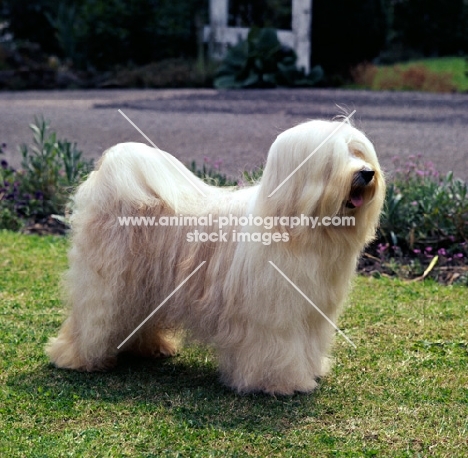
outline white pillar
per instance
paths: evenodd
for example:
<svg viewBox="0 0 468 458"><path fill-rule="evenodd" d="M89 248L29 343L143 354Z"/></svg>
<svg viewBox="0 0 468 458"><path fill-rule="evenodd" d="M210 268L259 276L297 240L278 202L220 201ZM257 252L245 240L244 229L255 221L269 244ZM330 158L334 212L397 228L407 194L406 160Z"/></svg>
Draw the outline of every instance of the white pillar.
<svg viewBox="0 0 468 458"><path fill-rule="evenodd" d="M228 23L228 6L229 0L210 0L209 6L210 10L210 37L209 41L210 55L215 58L221 59L224 55L226 46L224 38L224 31L227 27Z"/></svg>
<svg viewBox="0 0 468 458"><path fill-rule="evenodd" d="M310 70L311 50L312 0L292 0L292 31L278 30L278 36L281 42L290 46L294 49L297 55L297 66L304 69L307 74ZM210 20L210 27L205 27L204 34L204 40L209 42L209 53L211 57L216 60L221 60L225 55L228 43L235 44L239 38L245 38L248 32L248 28L228 28L228 12L229 0L210 0L209 4Z"/></svg>
<svg viewBox="0 0 468 458"><path fill-rule="evenodd" d="M294 46L297 56L297 66L304 69L307 74L310 70L311 44L312 5L312 0L292 0L292 28L294 36Z"/></svg>

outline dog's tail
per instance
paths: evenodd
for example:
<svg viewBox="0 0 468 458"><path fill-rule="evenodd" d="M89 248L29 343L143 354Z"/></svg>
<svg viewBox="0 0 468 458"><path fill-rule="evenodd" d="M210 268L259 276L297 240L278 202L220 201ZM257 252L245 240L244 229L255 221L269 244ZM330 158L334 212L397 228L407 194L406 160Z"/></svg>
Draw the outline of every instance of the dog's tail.
<svg viewBox="0 0 468 458"><path fill-rule="evenodd" d="M76 211L93 209L97 212L102 211L109 211L111 202L119 205L119 212L136 208L153 207L157 205L163 205L178 213L184 213L194 208L200 208L200 202L213 193L212 188L193 174L179 161L167 153L140 143L122 143L111 148L105 152L96 171L92 172L86 182L81 185L75 197L74 206Z"/></svg>

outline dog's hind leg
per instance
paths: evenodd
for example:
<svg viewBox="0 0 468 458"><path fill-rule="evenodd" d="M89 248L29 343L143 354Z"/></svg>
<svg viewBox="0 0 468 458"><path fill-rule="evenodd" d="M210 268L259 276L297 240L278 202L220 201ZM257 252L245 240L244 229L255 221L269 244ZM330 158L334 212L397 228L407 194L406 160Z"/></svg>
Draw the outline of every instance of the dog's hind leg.
<svg viewBox="0 0 468 458"><path fill-rule="evenodd" d="M128 352L146 357L168 357L175 354L178 341L175 331L158 328L157 324L147 323L130 338L128 343L121 344L126 340L145 318L147 311L142 307L131 306L131 297L126 298L114 288L110 288L98 275L88 268L87 275L83 275L69 283L69 299L72 303L71 315L64 323L57 338L51 339L47 345L46 350L52 362L57 366L63 368L88 371L96 371L109 369L117 363L117 354L121 352ZM86 287L80 284L80 278L85 278L89 282ZM156 320L157 316L151 319Z"/></svg>
<svg viewBox="0 0 468 458"><path fill-rule="evenodd" d="M119 333L115 326L119 320L108 319L102 312L102 303L99 311L80 315L76 308L72 311L72 315L65 321L57 337L50 340L46 347L46 351L53 363L58 367L62 368L89 371L96 371L109 369L115 365L118 351L119 339L124 340L123 332Z"/></svg>
<svg viewBox="0 0 468 458"><path fill-rule="evenodd" d="M66 284L68 292L68 301L71 305L71 314L60 329L58 337L51 339L46 347L46 351L53 363L57 366L63 368L88 371L103 370L110 368L115 364L117 355L119 351L117 347L132 330L132 320L124 314L125 309L120 304L115 289L97 272L81 262L75 262L68 274Z"/></svg>
<svg viewBox="0 0 468 458"><path fill-rule="evenodd" d="M107 346L99 347L90 347L85 338L77 327L72 317L65 321L56 338L51 338L46 346L46 351L52 363L61 368L85 371L96 371L111 369L116 363L117 347L113 350Z"/></svg>

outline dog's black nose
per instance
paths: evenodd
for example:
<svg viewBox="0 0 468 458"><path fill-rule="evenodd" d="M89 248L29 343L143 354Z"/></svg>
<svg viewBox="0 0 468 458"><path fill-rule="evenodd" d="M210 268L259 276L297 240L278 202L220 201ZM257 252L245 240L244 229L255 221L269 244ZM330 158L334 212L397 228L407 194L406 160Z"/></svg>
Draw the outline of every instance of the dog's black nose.
<svg viewBox="0 0 468 458"><path fill-rule="evenodd" d="M371 181L375 173L374 171L370 170L363 170L359 172L360 175L366 186L370 181Z"/></svg>

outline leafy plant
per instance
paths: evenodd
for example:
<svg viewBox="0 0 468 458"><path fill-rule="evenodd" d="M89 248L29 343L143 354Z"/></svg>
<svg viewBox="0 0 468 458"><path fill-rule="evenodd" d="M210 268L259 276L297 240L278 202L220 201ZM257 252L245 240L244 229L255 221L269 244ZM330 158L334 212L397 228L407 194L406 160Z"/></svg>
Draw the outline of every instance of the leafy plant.
<svg viewBox="0 0 468 458"><path fill-rule="evenodd" d="M209 184L216 186L237 186L237 181L228 177L227 175L220 172L220 166L223 160L218 160L211 164L211 160L205 156L204 162L201 168L197 167L196 161L192 161L190 165L190 169L196 176L204 181Z"/></svg>
<svg viewBox="0 0 468 458"><path fill-rule="evenodd" d="M452 171L441 178L431 162L422 163L421 157L410 156L410 162L398 169L393 180L389 185L381 231L385 238L394 245L402 245L411 248L423 248L427 246L439 247L456 242L462 243L468 240L468 184L454 177Z"/></svg>
<svg viewBox="0 0 468 458"><path fill-rule="evenodd" d="M58 43L63 52L64 56L77 64L81 63L77 50L78 46L78 28L79 18L77 18L77 5L73 4L69 5L65 3L60 3L57 8L56 16L54 17L51 13L46 11L45 15L50 24L56 31L55 35Z"/></svg>
<svg viewBox="0 0 468 458"><path fill-rule="evenodd" d="M280 86L312 86L321 80L323 76L323 70L318 66L313 68L310 74L306 76L303 70L296 67L297 56L293 50L282 45L278 39L276 30L271 28L252 28L249 32L247 40L241 40L234 46L230 48L217 73L214 84L216 88L222 89L231 88L264 88Z"/></svg>
<svg viewBox="0 0 468 458"><path fill-rule="evenodd" d="M72 188L92 170L92 161L82 160L82 152L78 150L76 144L63 140L57 139L56 132L50 132L50 123L41 118L35 118L35 123L30 125L33 135L33 142L32 146L22 145L20 149L22 158L21 190L28 193L40 193L43 197L38 207L34 209L34 214L41 216L52 214L62 214L69 197Z"/></svg>
<svg viewBox="0 0 468 458"><path fill-rule="evenodd" d="M18 231L23 225L23 221L30 216L30 207L35 207L42 198L42 194L37 194L31 195L23 192L20 182L21 174L8 164L7 160L1 160L0 165L0 228ZM0 154L4 154L5 143L0 146Z"/></svg>
<svg viewBox="0 0 468 458"><path fill-rule="evenodd" d="M82 160L82 153L77 149L76 145L64 140L57 139L56 132L50 132L49 122L36 118L35 123L30 125L33 132L33 144L29 146L23 144L20 148L22 156L22 170L16 170L8 164L6 160L1 160L0 177L0 228L18 230L30 219L37 219L53 214L63 214L72 189L89 173L92 167L92 161ZM5 146L4 144L0 150L1 154Z"/></svg>
<svg viewBox="0 0 468 458"><path fill-rule="evenodd" d="M3 172L0 177L1 186L0 191L0 228L8 229L15 231L21 228L21 219L17 216L15 207L16 197L15 195L17 191L16 189L10 189L11 183L8 176Z"/></svg>
<svg viewBox="0 0 468 458"><path fill-rule="evenodd" d="M227 176L227 175L220 172L220 167L222 163L222 159L218 159L212 162L210 158L206 157L205 156L203 165L200 169L194 160L190 165L190 169L195 175L203 180L207 183L216 186L226 187L234 186L241 187L254 184L261 178L263 171L262 167L249 171L244 171L239 179L235 179Z"/></svg>

